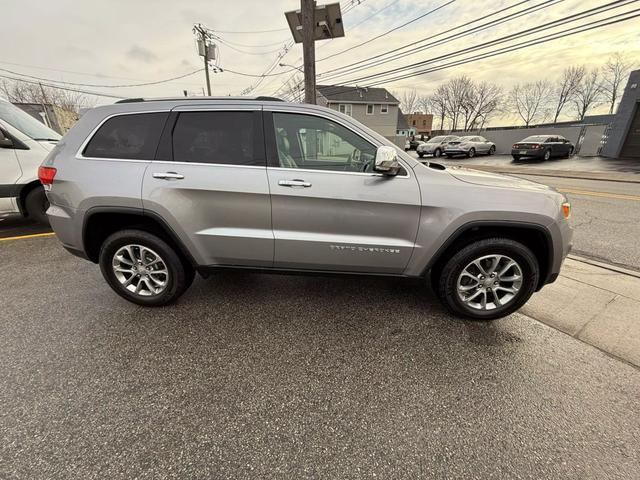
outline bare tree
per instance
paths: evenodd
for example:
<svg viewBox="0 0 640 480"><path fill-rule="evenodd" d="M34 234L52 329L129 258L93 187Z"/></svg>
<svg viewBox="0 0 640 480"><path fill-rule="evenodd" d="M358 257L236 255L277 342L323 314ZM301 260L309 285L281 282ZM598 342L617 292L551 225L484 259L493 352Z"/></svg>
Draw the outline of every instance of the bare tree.
<svg viewBox="0 0 640 480"><path fill-rule="evenodd" d="M473 87L473 81L468 77L463 75L449 80L445 85L447 92L447 116L450 122L452 130L456 130L460 120L466 116L466 113L469 109L469 97L472 93Z"/></svg>
<svg viewBox="0 0 640 480"><path fill-rule="evenodd" d="M486 120L500 108L503 98L502 88L496 85L486 82L482 82L478 84L472 83L471 87L467 93L465 104L463 105L464 123L464 130L467 131L478 128L486 122Z"/></svg>
<svg viewBox="0 0 640 480"><path fill-rule="evenodd" d="M404 113L410 114L415 112L419 104L419 98L416 89L409 90L404 90L400 96L401 108Z"/></svg>
<svg viewBox="0 0 640 480"><path fill-rule="evenodd" d="M448 90L445 85L440 85L430 97L430 102L433 114L440 120L440 130L444 130L444 122L447 115L448 95Z"/></svg>
<svg viewBox="0 0 640 480"><path fill-rule="evenodd" d="M553 118L553 122L556 123L560 115L565 106L574 99L577 90L585 74L585 66L572 66L565 69L561 78L556 85L556 102L555 113Z"/></svg>
<svg viewBox="0 0 640 480"><path fill-rule="evenodd" d="M628 75L631 68L631 64L622 54L618 52L608 59L602 70L603 77L602 80L602 90L609 104L609 114L613 113L619 94L622 83Z"/></svg>
<svg viewBox="0 0 640 480"><path fill-rule="evenodd" d="M586 74L579 85L574 98L574 103L580 120L583 120L588 110L599 103L602 97L602 86L599 71L595 69Z"/></svg>
<svg viewBox="0 0 640 480"><path fill-rule="evenodd" d="M81 108L94 106L96 102L95 98L79 92L73 92L52 87L43 86L39 84L29 82L15 81L9 82L3 81L0 85L0 90L9 101L15 103L29 103L48 104L56 106L68 111L78 113Z"/></svg>
<svg viewBox="0 0 640 480"><path fill-rule="evenodd" d="M426 95L423 95L418 98L417 104L421 111L426 114L432 113L433 108L432 106L431 97Z"/></svg>
<svg viewBox="0 0 640 480"><path fill-rule="evenodd" d="M543 80L542 81L532 82L515 85L509 94L509 102L510 106L514 111L524 122L527 127L534 122L543 120L548 113L548 107L550 95L553 90L552 84L549 81Z"/></svg>

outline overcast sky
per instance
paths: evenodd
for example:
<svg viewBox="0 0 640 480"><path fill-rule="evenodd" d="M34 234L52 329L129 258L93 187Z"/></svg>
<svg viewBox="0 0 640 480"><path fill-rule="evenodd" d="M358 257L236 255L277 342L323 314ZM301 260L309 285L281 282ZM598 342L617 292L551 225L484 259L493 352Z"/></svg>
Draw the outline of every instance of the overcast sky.
<svg viewBox="0 0 640 480"><path fill-rule="evenodd" d="M278 51L291 37L283 12L300 7L298 0L170 0L86 0L81 2L76 0L0 0L2 16L0 68L54 80L89 84L114 85L161 80L190 72L201 67L192 31L193 23L201 23L217 32L278 30L259 34L219 33L227 45L221 43L219 63L222 68L250 74L261 74L276 60ZM505 11L493 19L545 1L532 0L512 9L504 10L522 0L457 0L434 13L367 44L325 60L320 59L354 46L448 2L444 0L362 0L355 7L352 0L341 1L346 37L316 43L318 83L352 84L348 81L363 74L347 75L324 81L321 73L356 61L374 58L384 52L467 23L495 12ZM508 89L516 82L557 77L565 66L577 63L598 68L615 51L623 52L631 59L640 60L640 19L633 20L472 63L385 84L388 89L398 92L411 87L426 95L448 77L467 74L477 79L493 81ZM366 71L372 73L432 58L536 26L607 3L612 0L558 0L543 10ZM176 96L186 89L192 94L202 94L204 71L189 77L160 85L129 88L77 87L122 96ZM258 79L225 72L212 75L214 95L237 94L256 83ZM252 94L272 94L290 77L290 73L264 79ZM301 62L301 47L295 44L280 61L296 65ZM591 18L598 19L638 8L638 2ZM290 67L276 67L272 73L287 71ZM112 103L113 99L101 98L98 103ZM572 24L552 31L569 28Z"/></svg>

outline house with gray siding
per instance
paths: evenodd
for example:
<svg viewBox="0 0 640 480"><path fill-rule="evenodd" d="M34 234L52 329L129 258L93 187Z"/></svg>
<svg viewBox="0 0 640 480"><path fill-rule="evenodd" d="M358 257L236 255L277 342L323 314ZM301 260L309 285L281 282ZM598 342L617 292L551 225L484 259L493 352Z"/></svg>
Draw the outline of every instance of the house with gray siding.
<svg viewBox="0 0 640 480"><path fill-rule="evenodd" d="M332 85L320 85L316 86L317 94L317 104L328 107L350 116L377 132L386 137L393 137L397 136L399 106L401 102L384 88L361 87Z"/></svg>

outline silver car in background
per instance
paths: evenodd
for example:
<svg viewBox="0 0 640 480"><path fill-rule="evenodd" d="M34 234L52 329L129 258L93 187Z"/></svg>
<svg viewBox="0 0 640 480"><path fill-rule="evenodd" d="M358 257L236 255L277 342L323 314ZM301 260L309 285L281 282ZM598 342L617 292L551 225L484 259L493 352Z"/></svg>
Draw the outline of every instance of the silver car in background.
<svg viewBox="0 0 640 480"><path fill-rule="evenodd" d="M494 143L481 136L462 136L456 140L448 143L443 153L448 157L459 155L464 155L469 158L473 157L477 154L493 155L496 151L496 147Z"/></svg>
<svg viewBox="0 0 640 480"><path fill-rule="evenodd" d="M437 136L430 139L426 142L418 146L416 150L419 157L422 158L426 155L432 155L436 158L440 157L443 153L446 147L449 142L457 140L459 137L452 135L446 136Z"/></svg>

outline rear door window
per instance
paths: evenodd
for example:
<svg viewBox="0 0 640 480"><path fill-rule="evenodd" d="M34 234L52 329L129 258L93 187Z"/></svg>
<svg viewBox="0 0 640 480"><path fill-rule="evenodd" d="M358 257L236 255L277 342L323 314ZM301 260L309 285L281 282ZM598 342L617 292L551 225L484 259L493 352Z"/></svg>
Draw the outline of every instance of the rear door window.
<svg viewBox="0 0 640 480"><path fill-rule="evenodd" d="M106 120L90 140L83 152L84 157L143 160L153 160L164 124L168 116L168 112L152 113L128 114L115 116Z"/></svg>
<svg viewBox="0 0 640 480"><path fill-rule="evenodd" d="M200 111L196 112L180 112L173 130L172 144L173 150L173 160L179 162L186 162L237 165L254 165L265 166L264 150L256 142L262 140L260 114L249 111Z"/></svg>

